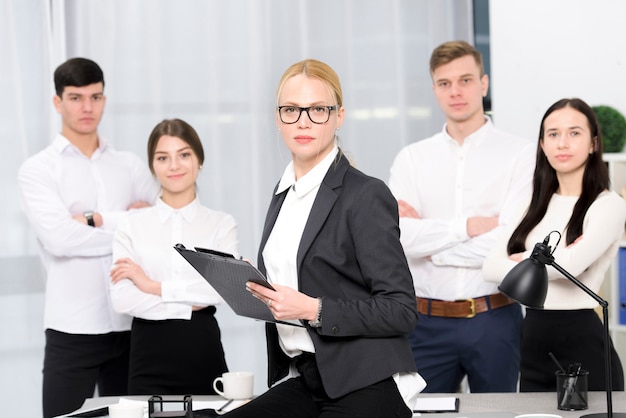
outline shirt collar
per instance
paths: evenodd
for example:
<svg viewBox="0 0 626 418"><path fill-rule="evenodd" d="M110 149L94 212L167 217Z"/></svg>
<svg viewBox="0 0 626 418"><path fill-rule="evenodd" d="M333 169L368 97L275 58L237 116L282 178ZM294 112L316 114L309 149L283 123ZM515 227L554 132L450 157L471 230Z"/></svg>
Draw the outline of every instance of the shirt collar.
<svg viewBox="0 0 626 418"><path fill-rule="evenodd" d="M58 132L52 144L59 154L63 154L66 150L71 149L80 154L83 155L65 136ZM98 147L94 153L94 157L103 153L109 146L108 142L103 138L99 136L98 139Z"/></svg>
<svg viewBox="0 0 626 418"><path fill-rule="evenodd" d="M177 213L179 213L185 221L192 222L198 211L200 205L199 200L197 197L191 202L187 205L179 209L175 209L168 205L159 197L157 200L155 205L156 207L159 219L162 223L166 222L170 217Z"/></svg>
<svg viewBox="0 0 626 418"><path fill-rule="evenodd" d="M293 162L289 163L284 172L275 194L280 194L292 186L297 196L300 197L306 194L321 184L327 172L338 153L338 147L335 145L329 154L312 169L297 181L295 179L295 173L293 167Z"/></svg>
<svg viewBox="0 0 626 418"><path fill-rule="evenodd" d="M469 135L464 139L463 143L479 143L495 128L489 116L483 114L485 122L480 128ZM445 138L450 141L457 143L447 132L447 122L443 128L442 133Z"/></svg>

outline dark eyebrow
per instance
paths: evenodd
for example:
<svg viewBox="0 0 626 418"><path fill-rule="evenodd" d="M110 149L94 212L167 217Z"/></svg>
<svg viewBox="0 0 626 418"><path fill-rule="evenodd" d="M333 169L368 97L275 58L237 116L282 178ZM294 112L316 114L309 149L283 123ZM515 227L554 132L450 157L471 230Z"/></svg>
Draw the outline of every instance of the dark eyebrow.
<svg viewBox="0 0 626 418"><path fill-rule="evenodd" d="M181 148L177 150L176 151L176 152L180 152L188 150L191 150L191 146L186 146ZM157 150L154 151L155 154L161 153L159 154L168 154L168 152L166 151L161 151L157 149Z"/></svg>

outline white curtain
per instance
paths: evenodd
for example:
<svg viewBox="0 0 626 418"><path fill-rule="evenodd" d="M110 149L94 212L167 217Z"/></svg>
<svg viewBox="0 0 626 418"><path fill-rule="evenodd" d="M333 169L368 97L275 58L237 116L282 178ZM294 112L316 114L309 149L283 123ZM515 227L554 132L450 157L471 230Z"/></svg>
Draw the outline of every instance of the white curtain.
<svg viewBox="0 0 626 418"><path fill-rule="evenodd" d="M1 224L0 296L43 292L43 275L38 263L34 236L20 210L15 176L20 162L48 144L60 125L52 106L52 71L69 57L82 56L96 60L105 72L107 104L100 132L118 148L133 151L145 159L147 137L153 127L164 118L182 118L196 128L204 143L206 158L199 182L200 197L205 205L232 213L239 223L240 250L244 257L254 261L270 194L289 158L274 125L275 87L286 66L305 58L317 58L330 64L339 74L343 87L346 121L340 132L342 146L362 171L386 181L393 158L404 145L440 131L443 120L432 95L428 67L429 52L441 42L454 39L473 41L471 0L0 0L0 132L3 146L0 185L3 197ZM260 323L234 316L228 309L220 309L220 319L229 368L254 370L256 392L266 388L264 332ZM19 343L2 337L0 348L9 350ZM39 393L36 379L30 395Z"/></svg>

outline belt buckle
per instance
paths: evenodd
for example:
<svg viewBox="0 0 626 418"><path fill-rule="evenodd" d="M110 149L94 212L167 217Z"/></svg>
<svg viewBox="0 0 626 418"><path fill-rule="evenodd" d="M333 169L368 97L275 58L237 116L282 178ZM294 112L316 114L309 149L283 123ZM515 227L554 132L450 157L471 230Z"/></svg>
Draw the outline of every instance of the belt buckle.
<svg viewBox="0 0 626 418"><path fill-rule="evenodd" d="M458 301L456 302L469 302L470 306L470 313L462 318L468 319L476 316L476 306L475 299L471 298L467 299L456 300Z"/></svg>

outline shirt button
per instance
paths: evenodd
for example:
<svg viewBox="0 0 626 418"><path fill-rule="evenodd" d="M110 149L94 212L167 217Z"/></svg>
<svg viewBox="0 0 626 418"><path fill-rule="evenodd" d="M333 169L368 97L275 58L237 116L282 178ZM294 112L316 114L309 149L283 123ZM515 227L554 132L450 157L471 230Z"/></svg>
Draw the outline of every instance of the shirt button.
<svg viewBox="0 0 626 418"><path fill-rule="evenodd" d="M335 325L331 329L331 333L334 334L338 334L339 332L339 327Z"/></svg>

